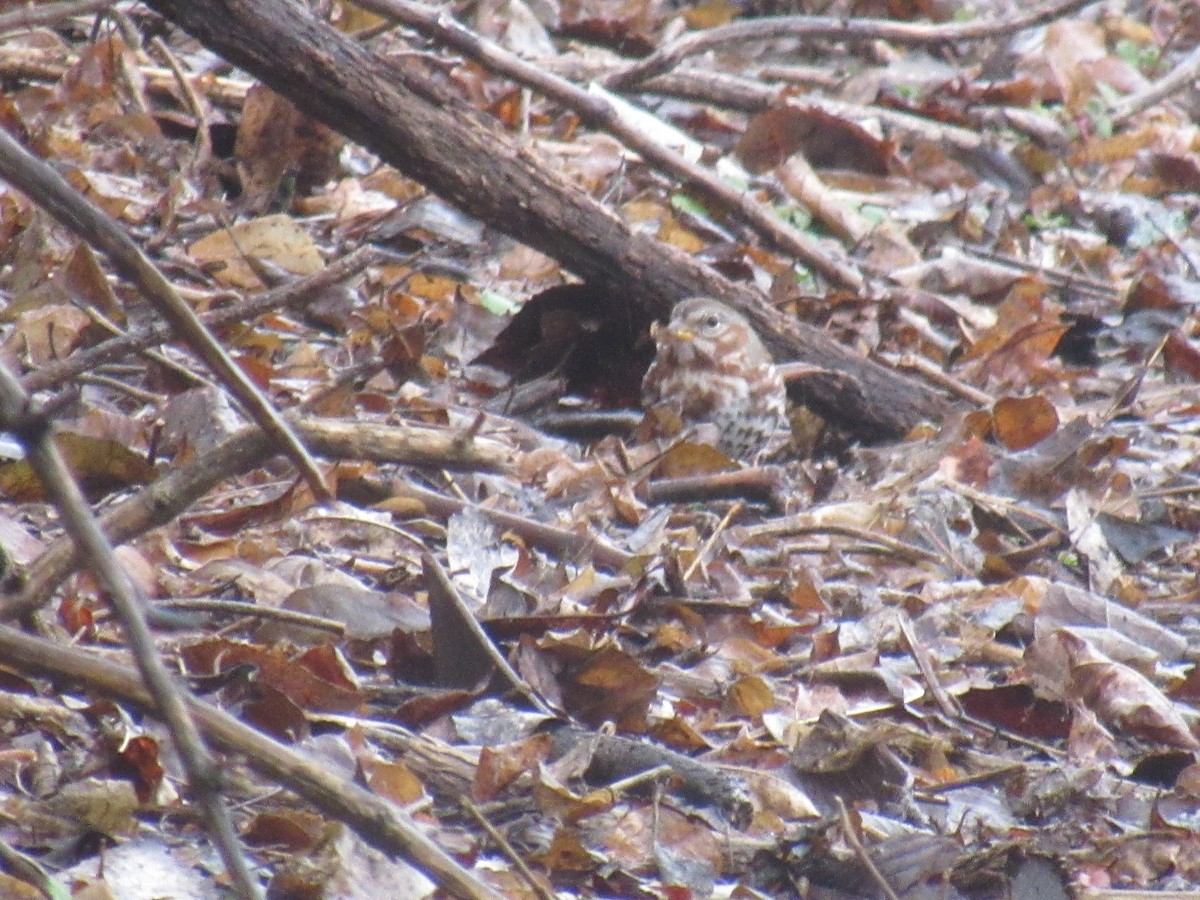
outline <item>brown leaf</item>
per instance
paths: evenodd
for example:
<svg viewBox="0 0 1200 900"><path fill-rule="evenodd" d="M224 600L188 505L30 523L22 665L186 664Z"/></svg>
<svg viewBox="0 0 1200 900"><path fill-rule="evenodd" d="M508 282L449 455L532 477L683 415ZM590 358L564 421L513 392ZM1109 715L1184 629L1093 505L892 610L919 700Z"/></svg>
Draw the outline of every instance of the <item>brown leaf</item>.
<svg viewBox="0 0 1200 900"><path fill-rule="evenodd" d="M255 82L247 93L237 133L234 154L245 193L266 203L278 192L285 177L295 177L298 191L306 193L330 180L337 173L339 153L346 140L328 127L305 116L290 102L261 84Z"/></svg>
<svg viewBox="0 0 1200 900"><path fill-rule="evenodd" d="M1159 152L1150 154L1150 160L1154 173L1166 183L1166 192L1197 192L1200 188L1200 157L1193 153L1179 154Z"/></svg>
<svg viewBox="0 0 1200 900"><path fill-rule="evenodd" d="M646 337L651 320L645 311L626 298L596 295L599 289L582 284L556 286L529 299L489 347L472 362L501 370L519 382L532 380L560 367L570 393L593 398L604 405L640 406L640 381L653 355L653 346Z"/></svg>
<svg viewBox="0 0 1200 900"><path fill-rule="evenodd" d="M375 794L403 807L419 802L427 796L420 778L406 765L401 762L393 762L380 759L372 755L359 755L358 762L368 786Z"/></svg>
<svg viewBox="0 0 1200 900"><path fill-rule="evenodd" d="M271 735L277 740L290 744L297 743L310 735L309 724L300 706L282 691L264 682L249 685L250 698L243 703L241 713L246 722Z"/></svg>
<svg viewBox="0 0 1200 900"><path fill-rule="evenodd" d="M685 441L671 446L654 467L650 477L664 479L702 476L720 472L736 470L737 464L710 444ZM662 410L654 410L647 414L648 417L661 415Z"/></svg>
<svg viewBox="0 0 1200 900"><path fill-rule="evenodd" d="M439 690L428 692L424 692L398 705L389 717L392 722L410 727L416 727L429 724L466 707L480 697L480 691L452 690Z"/></svg>
<svg viewBox="0 0 1200 900"><path fill-rule="evenodd" d="M746 717L754 721L760 721L763 713L776 708L778 701L768 683L759 676L749 676L738 679L729 689L727 696L730 711L740 717Z"/></svg>
<svg viewBox="0 0 1200 900"><path fill-rule="evenodd" d="M561 873L579 873L592 871L602 860L593 854L583 845L575 828L564 826L558 829L552 839L550 846L546 851L535 856L538 862L552 872Z"/></svg>
<svg viewBox="0 0 1200 900"><path fill-rule="evenodd" d="M55 444L63 455L69 469L89 496L97 497L135 485L146 484L154 479L155 469L142 455L117 442L69 432L61 432L55 436ZM43 487L28 460L19 460L0 465L0 494L23 503L44 498Z"/></svg>
<svg viewBox="0 0 1200 900"><path fill-rule="evenodd" d="M1009 450L1022 450L1037 444L1056 430L1059 421L1057 411L1052 403L1041 394L1023 398L1013 397L1000 398L993 406L992 423L997 439Z"/></svg>
<svg viewBox="0 0 1200 900"><path fill-rule="evenodd" d="M83 343L92 323L88 314L73 306L46 302L47 294L32 292L9 307L8 317L17 312L15 326L5 336L0 351L6 360L23 362L34 367L47 364L68 355Z"/></svg>
<svg viewBox="0 0 1200 900"><path fill-rule="evenodd" d="M1167 336L1163 349L1163 360L1168 371L1179 379L1185 379L1192 382L1200 381L1200 349L1176 332Z"/></svg>
<svg viewBox="0 0 1200 900"><path fill-rule="evenodd" d="M570 712L589 725L596 726L611 720L624 730L639 731L644 727L645 714L658 686L658 678L626 652L610 646L600 649L571 670L564 679L562 690L564 703Z"/></svg>
<svg viewBox="0 0 1200 900"><path fill-rule="evenodd" d="M952 448L942 462L941 467L949 478L974 487L983 488L988 484L992 465L994 461L987 445L979 436L973 436Z"/></svg>
<svg viewBox="0 0 1200 900"><path fill-rule="evenodd" d="M312 850L325 838L328 825L323 818L299 809L288 809L279 811L261 812L254 817L242 832L243 839L251 846L275 848L298 854Z"/></svg>
<svg viewBox="0 0 1200 900"><path fill-rule="evenodd" d="M1113 727L1147 740L1191 750L1200 749L1200 742L1168 698L1144 676L1132 669L1105 657L1085 641L1064 630L1055 632L1055 638L1065 651L1069 665L1068 689Z"/></svg>
<svg viewBox="0 0 1200 900"><path fill-rule="evenodd" d="M894 143L879 139L855 122L834 116L816 107L804 108L790 105L782 108L771 109L752 118L736 148L737 155L751 172L759 173L777 166L798 150L802 153L813 168L827 166L882 175L890 171L895 155Z"/></svg>
<svg viewBox="0 0 1200 900"><path fill-rule="evenodd" d="M548 760L553 747L553 737L549 734L538 734L524 741L496 747L483 747L480 752L479 764L476 769L472 795L477 802L488 802L494 799L521 775L536 770L539 764Z"/></svg>
<svg viewBox="0 0 1200 900"><path fill-rule="evenodd" d="M77 597L67 597L60 603L57 611L59 622L74 639L91 641L95 636L95 627L94 610L91 605L82 601Z"/></svg>
<svg viewBox="0 0 1200 900"><path fill-rule="evenodd" d="M972 716L988 722L992 722L1015 733L1036 739L1049 740L1065 739L1069 732L1072 717L1069 707L1062 703L1039 698L1030 686L1025 684L1012 684L989 689L973 689L958 697L964 708Z"/></svg>
<svg viewBox="0 0 1200 900"><path fill-rule="evenodd" d="M122 325L126 322L125 312L99 264L94 253L87 244L78 243L67 264L61 271L56 285L65 293L67 302L81 302L102 313L115 323Z"/></svg>
<svg viewBox="0 0 1200 900"><path fill-rule="evenodd" d="M1166 276L1150 269L1141 274L1129 292L1121 311L1127 317L1136 312L1152 309L1185 313L1194 309L1200 304L1200 290L1195 282L1174 276Z"/></svg>
<svg viewBox="0 0 1200 900"><path fill-rule="evenodd" d="M315 672L306 662L307 656L292 660L282 646L264 647L247 643L218 639L210 639L183 647L180 652L190 672L204 674L224 671L239 665L249 665L257 668L256 682L275 688L291 699L302 709L333 712L345 712L355 709L361 701L360 691L340 674L329 673L336 679L332 681ZM338 668L344 672L344 663L338 663Z"/></svg>
<svg viewBox="0 0 1200 900"><path fill-rule="evenodd" d="M130 738L118 753L114 769L119 774L128 774L133 782L140 803L145 804L150 802L162 781L165 771L159 757L158 742L150 737L143 735Z"/></svg>
<svg viewBox="0 0 1200 900"><path fill-rule="evenodd" d="M124 780L88 778L65 785L60 792L46 802L47 811L70 821L78 829L91 829L104 835L117 836L132 833L138 826L135 816L139 806L133 785Z"/></svg>
<svg viewBox="0 0 1200 900"><path fill-rule="evenodd" d="M257 273L244 261L246 257L275 265L295 275L312 275L322 268L323 260L312 235L291 217L284 215L271 215L218 229L188 246L188 254L200 265L212 268L216 277L226 283L236 287L258 290L264 287Z"/></svg>

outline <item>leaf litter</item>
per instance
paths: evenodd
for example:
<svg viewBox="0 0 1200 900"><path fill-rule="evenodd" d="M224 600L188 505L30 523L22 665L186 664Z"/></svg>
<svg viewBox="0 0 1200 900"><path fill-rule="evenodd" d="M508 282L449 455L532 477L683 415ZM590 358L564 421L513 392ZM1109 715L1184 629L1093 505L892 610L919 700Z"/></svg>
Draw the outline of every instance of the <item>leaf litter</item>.
<svg viewBox="0 0 1200 900"><path fill-rule="evenodd" d="M278 307L220 327L219 338L280 407L373 426L420 425L495 442L495 465L397 464L347 442L325 455L341 506L321 509L286 466L256 454L186 500L182 513L128 531L122 559L150 602L188 615L157 631L160 648L194 692L405 808L466 867L504 896L1028 896L1119 896L1122 890L1190 890L1200 883L1196 799L1200 494L1195 143L1187 89L1138 109L1133 101L1182 61L1200 34L1174 3L1071 12L1042 27L925 50L901 40L767 39L688 57L628 94L606 81L630 126L689 151L894 286L882 299L828 288L812 270L763 247L736 221L558 105L398 30L375 38L382 51L423 54L450 87L639 229L763 290L780 310L938 385L962 410L890 444L859 445L832 421L793 422L814 435L764 490L712 487L723 467L702 448L679 446L660 461L632 427L649 316L576 285L555 262L453 210L358 148L346 148L238 72L211 75L207 53L169 27L164 46L205 102L193 108L137 31L163 25L143 8L117 6L132 32L82 17L9 33L0 60L13 86L5 117L148 250L195 307L209 315L374 243L380 252L330 300L338 311ZM158 724L88 688L41 681L0 662L0 839L68 884L105 885L114 896L217 895L214 853L198 844L178 766ZM40 389L92 501L118 511L138 487L202 462L234 428L227 403L190 355L161 340ZM4 364L27 377L146 320L145 306L85 247L13 190L0 197ZM522 4L477 4L468 25L581 84L619 74L622 57L760 13L882 14L881 10L784 4ZM430 896L434 883L225 757L243 840L274 896ZM62 539L55 516L18 460L1 469L3 546L43 591L42 632L111 659L126 658L103 596L89 577L39 562ZM937 4L887 4L893 26L947 12ZM167 875L140 887L117 860L141 854Z"/></svg>

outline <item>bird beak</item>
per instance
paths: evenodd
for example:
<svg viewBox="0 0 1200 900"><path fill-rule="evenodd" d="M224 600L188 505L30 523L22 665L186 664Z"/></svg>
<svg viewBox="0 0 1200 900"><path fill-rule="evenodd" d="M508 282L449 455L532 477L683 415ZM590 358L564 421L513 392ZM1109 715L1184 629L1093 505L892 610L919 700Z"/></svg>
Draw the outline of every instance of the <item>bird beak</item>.
<svg viewBox="0 0 1200 900"><path fill-rule="evenodd" d="M668 326L658 322L651 322L650 335L652 339L657 342L663 339L668 338L681 342L689 342L693 341L695 337L695 333L691 330L682 327L673 329Z"/></svg>
<svg viewBox="0 0 1200 900"><path fill-rule="evenodd" d="M695 332L689 328L654 322L651 327L651 336L655 343L659 354L664 354L675 359L676 364L691 365L696 355Z"/></svg>

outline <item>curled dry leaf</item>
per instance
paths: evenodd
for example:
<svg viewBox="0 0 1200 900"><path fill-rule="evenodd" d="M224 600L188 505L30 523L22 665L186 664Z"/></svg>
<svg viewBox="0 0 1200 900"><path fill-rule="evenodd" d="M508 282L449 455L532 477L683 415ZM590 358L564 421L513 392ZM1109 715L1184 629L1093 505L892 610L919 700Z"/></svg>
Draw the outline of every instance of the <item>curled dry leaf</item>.
<svg viewBox="0 0 1200 900"><path fill-rule="evenodd" d="M1053 638L1065 653L1069 668L1067 686L1068 692L1093 710L1112 727L1135 735L1143 740L1162 743L1190 750L1200 750L1200 742L1174 704L1148 679L1133 669L1107 658L1087 642L1064 630L1055 631Z"/></svg>

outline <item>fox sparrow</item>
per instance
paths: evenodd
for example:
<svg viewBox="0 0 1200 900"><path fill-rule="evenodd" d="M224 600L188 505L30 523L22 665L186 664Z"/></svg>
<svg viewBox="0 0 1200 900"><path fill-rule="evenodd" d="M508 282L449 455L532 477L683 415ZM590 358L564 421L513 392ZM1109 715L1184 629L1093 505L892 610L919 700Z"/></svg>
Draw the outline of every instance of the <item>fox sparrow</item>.
<svg viewBox="0 0 1200 900"><path fill-rule="evenodd" d="M648 410L664 410L678 416L684 426L713 433L711 442L728 457L753 463L778 451L790 438L784 381L751 324L738 312L711 298L690 298L677 304L666 327L655 323L650 332L657 345L656 355L644 378L642 388L643 406Z"/></svg>

